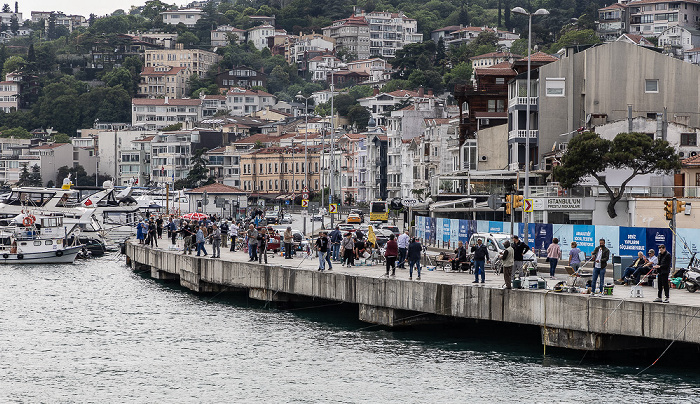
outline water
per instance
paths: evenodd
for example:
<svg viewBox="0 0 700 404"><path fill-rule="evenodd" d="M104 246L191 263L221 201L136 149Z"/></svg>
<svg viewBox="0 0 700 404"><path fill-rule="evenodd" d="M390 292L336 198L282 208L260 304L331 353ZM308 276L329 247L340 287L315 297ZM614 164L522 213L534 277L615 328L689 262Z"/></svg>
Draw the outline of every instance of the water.
<svg viewBox="0 0 700 404"><path fill-rule="evenodd" d="M358 323L356 310L338 306L292 311L271 310L245 298L201 297L135 274L120 262L105 258L68 266L0 266L2 307L0 314L0 402L122 402L177 403L189 402L300 403L388 403L585 402L631 402L660 403L700 401L700 372L697 367L662 366L640 376L634 376L649 360L641 360L638 365L612 365L586 359L580 365L581 354L559 352L542 359L542 348L531 339L520 341L521 336L502 336L448 329L393 332Z"/></svg>

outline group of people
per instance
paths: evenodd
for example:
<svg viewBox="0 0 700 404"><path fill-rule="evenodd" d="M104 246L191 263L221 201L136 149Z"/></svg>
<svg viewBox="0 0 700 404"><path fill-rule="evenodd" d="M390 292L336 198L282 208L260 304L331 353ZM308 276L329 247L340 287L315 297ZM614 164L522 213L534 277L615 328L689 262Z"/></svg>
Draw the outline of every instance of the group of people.
<svg viewBox="0 0 700 404"><path fill-rule="evenodd" d="M417 280L421 280L421 264L420 262L423 249L419 239L414 237L410 238L408 230L396 237L391 233L385 247L386 272L385 276L389 276L394 277L396 268L400 268L405 269L405 264L408 260L409 268L409 280L413 280L413 269L416 268L417 274Z"/></svg>

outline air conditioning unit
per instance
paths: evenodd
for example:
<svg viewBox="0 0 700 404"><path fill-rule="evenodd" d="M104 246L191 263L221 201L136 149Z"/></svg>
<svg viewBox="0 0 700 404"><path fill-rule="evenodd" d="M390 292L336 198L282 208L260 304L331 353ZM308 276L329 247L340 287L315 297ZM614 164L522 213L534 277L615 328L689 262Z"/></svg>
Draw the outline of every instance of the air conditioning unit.
<svg viewBox="0 0 700 404"><path fill-rule="evenodd" d="M691 157L697 156L697 152L695 151L694 151L690 153Z"/></svg>
<svg viewBox="0 0 700 404"><path fill-rule="evenodd" d="M483 162L488 161L488 156L484 155L483 154L480 158L480 162L481 161Z"/></svg>
<svg viewBox="0 0 700 404"><path fill-rule="evenodd" d="M685 155L685 153L683 152L679 152L679 157L683 158Z"/></svg>

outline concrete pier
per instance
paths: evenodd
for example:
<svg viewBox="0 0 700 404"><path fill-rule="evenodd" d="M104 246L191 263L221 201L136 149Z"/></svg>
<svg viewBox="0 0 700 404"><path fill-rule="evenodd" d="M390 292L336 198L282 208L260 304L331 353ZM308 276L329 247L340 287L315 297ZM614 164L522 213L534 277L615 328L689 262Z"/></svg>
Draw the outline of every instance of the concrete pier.
<svg viewBox="0 0 700 404"><path fill-rule="evenodd" d="M671 304L652 303L657 290L646 287L644 298L630 298L628 287L616 286L612 296L599 297L542 290L507 290L502 288L502 277L489 272L486 283L472 284L475 276L464 273L446 273L442 271L422 271L422 281L408 280L408 270L397 270L397 278L383 278L384 268L380 266L361 266L350 268L334 265L333 271L317 271L318 259L285 259L278 256L270 258L269 264L248 263L246 253L223 251L220 259L184 255L180 252L147 247L127 241L126 251L127 259L135 270L149 270L152 278L178 281L183 286L195 292L219 292L229 290L247 290L250 298L273 302L324 300L358 304L360 321L392 327L460 318L540 326L543 343L549 346L585 350L613 350L662 346L673 340L700 345L700 307L700 294L692 294L682 290L672 290Z"/></svg>

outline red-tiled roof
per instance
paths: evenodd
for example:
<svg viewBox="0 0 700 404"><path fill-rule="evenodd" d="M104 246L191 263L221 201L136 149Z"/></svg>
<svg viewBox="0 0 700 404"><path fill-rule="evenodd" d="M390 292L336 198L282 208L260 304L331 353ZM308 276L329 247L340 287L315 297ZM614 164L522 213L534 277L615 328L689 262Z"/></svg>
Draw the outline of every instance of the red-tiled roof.
<svg viewBox="0 0 700 404"><path fill-rule="evenodd" d="M636 44L644 43L651 44L651 42L647 40L644 36L640 35L632 34L624 34L621 36L623 36L627 38Z"/></svg>
<svg viewBox="0 0 700 404"><path fill-rule="evenodd" d="M534 62L551 62L558 61L559 59L555 57L540 51L530 55L530 60ZM524 58L518 60L520 61L524 61L526 62L528 58L524 56Z"/></svg>
<svg viewBox="0 0 700 404"><path fill-rule="evenodd" d="M148 142L152 141L155 137L154 135L150 136L146 136L145 138L140 139L136 139L133 141L138 142Z"/></svg>
<svg viewBox="0 0 700 404"><path fill-rule="evenodd" d="M162 98L146 99L148 98L132 98L132 105L154 106L167 105L190 106L196 106L201 105L202 101L199 99L188 99L168 98L166 104L166 99Z"/></svg>
<svg viewBox="0 0 700 404"><path fill-rule="evenodd" d="M185 192L188 194L208 192L206 193L210 194L231 194L233 193L238 194L243 194L247 193L239 188L230 186L223 184L218 183L214 183L190 190Z"/></svg>
<svg viewBox="0 0 700 404"><path fill-rule="evenodd" d="M462 27L458 26L448 26L441 28L431 31L434 32L442 32L440 31L453 32L458 30Z"/></svg>
<svg viewBox="0 0 700 404"><path fill-rule="evenodd" d="M503 62L492 66L480 68L475 68L475 76L515 76L516 72L512 69L510 63L506 62Z"/></svg>
<svg viewBox="0 0 700 404"><path fill-rule="evenodd" d="M217 100L221 100L225 101L226 100L226 96L222 95L205 95L204 98L206 100L216 99Z"/></svg>
<svg viewBox="0 0 700 404"><path fill-rule="evenodd" d="M685 53L694 52L700 52L700 47L697 47L690 49L686 51L685 52Z"/></svg>
<svg viewBox="0 0 700 404"><path fill-rule="evenodd" d="M501 57L514 58L522 58L522 56L518 55L508 52L491 52L484 54L480 55L470 58L470 60L475 60L489 58L497 58Z"/></svg>
<svg viewBox="0 0 700 404"><path fill-rule="evenodd" d="M619 9L623 9L627 7L626 5L619 3L615 3L603 8L598 9L600 10Z"/></svg>
<svg viewBox="0 0 700 404"><path fill-rule="evenodd" d="M681 163L683 167L700 167L700 155L698 155L682 160Z"/></svg>

